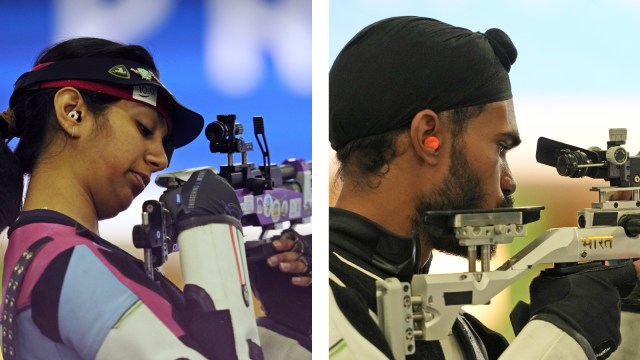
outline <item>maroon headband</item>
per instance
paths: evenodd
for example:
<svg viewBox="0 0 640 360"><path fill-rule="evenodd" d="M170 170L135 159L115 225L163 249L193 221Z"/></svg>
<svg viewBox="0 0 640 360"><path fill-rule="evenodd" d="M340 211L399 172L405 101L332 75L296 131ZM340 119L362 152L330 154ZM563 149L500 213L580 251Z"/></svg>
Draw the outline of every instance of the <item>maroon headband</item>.
<svg viewBox="0 0 640 360"><path fill-rule="evenodd" d="M150 106L159 112L165 120L167 126L169 136L172 130L172 119L162 101L156 86L152 85L136 85L130 88L114 86L97 82L81 80L58 80L41 83L39 88L44 89L71 87L79 89L98 92L120 98L121 99L139 103Z"/></svg>

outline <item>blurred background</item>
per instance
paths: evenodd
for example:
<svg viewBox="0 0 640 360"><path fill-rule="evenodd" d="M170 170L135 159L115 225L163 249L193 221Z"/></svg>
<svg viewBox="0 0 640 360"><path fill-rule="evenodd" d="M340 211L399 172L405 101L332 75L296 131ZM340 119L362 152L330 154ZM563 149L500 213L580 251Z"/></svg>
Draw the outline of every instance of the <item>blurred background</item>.
<svg viewBox="0 0 640 360"><path fill-rule="evenodd" d="M425 0L331 0L329 8L329 64L333 63L340 50L358 31L371 23L390 16L411 15L430 17L474 31L485 31L494 27L504 30L511 38L518 50L518 57L510 72L517 120L523 144L508 154L508 160L517 182L516 206L545 205L541 220L527 227L527 238L516 238L511 246L499 246L498 254L492 265L493 270L526 244L547 229L554 227L576 226L576 212L597 200L597 193L588 190L594 186L609 186L603 179L570 179L559 176L554 168L536 163L535 156L537 138L542 136L583 148L594 146L606 148L609 128L628 128L627 150L634 156L640 149L640 116L636 106L640 93L640 74L637 61L640 55L637 39L640 28L640 3L627 0L562 1L546 0L501 0L487 1L455 0L447 1ZM468 307L468 311L480 317L487 326L504 334L510 340L514 338L507 316L518 299L528 301L528 284L538 268L503 292L488 305ZM433 260L432 272L466 272L466 260L439 254ZM330 204L334 203L340 184L330 179ZM331 177L337 167L327 140L327 147Z"/></svg>
<svg viewBox="0 0 640 360"><path fill-rule="evenodd" d="M124 42L139 43L151 50L161 71L161 79L182 103L203 114L208 125L219 114L236 114L245 128L245 139L253 142L252 115L263 115L273 163L294 157L311 161L311 88L311 1L289 0L32 0L18 1L0 0L0 65L0 110L7 106L13 83L22 73L29 70L40 51L54 42L77 36L98 36ZM480 2L468 0L330 0L327 23L320 24L314 41L328 41L328 56L314 61L328 59L329 66L347 41L361 29L376 20L395 15L417 15L431 17L476 31L497 27L507 32L518 48L519 56L510 73L517 116L523 144L509 154L509 162L518 182L516 206L545 205L541 220L528 227L528 238L515 240L513 246L500 249L494 267L549 227L575 226L577 210L591 205L597 198L590 187L607 185L603 180L562 178L553 169L535 162L535 143L542 136L581 147L606 147L609 127L628 128L627 150L633 154L640 150L640 116L635 105L640 91L640 72L636 71L639 54L636 35L640 32L640 3L629 0L594 0L589 2L548 0L497 0ZM517 299L528 300L528 277L519 281L486 306L476 306L469 309L492 328L513 338L507 315ZM140 252L131 246L131 227L140 222L140 211L143 200L158 198L162 190L151 184L127 211L101 223L101 235L139 256ZM227 161L224 155L210 153L208 140L202 134L196 141L175 153L168 172L198 166L218 167ZM314 144L316 168L336 170L328 142L323 139ZM438 255L433 264L433 272L461 272L467 268L464 260ZM175 253L166 267L170 277L177 281ZM329 204L333 204L338 185L330 188ZM249 153L249 161L261 162L258 152ZM248 239L257 237L256 229L245 229ZM2 240L0 250L6 249L6 240ZM317 234L326 232L316 224ZM316 94L321 101L327 94Z"/></svg>
<svg viewBox="0 0 640 360"><path fill-rule="evenodd" d="M280 163L289 158L311 160L311 2L295 0L113 0L38 0L16 1L0 0L0 66L0 111L6 109L14 83L21 74L30 70L38 54L53 43L73 37L92 36L145 46L155 58L162 81L183 104L203 115L206 125L216 120L217 114L236 114L238 122L244 126L244 140L254 142L256 150L248 154L249 161L261 166L262 158L253 133L252 116L263 116L272 163ZM131 228L141 222L142 202L158 198L163 190L152 182L126 212L100 223L100 235L142 258L142 251L132 247ZM175 152L168 171L204 166L218 167L227 163L225 154L212 154L203 132L196 141ZM173 253L164 268L170 278L180 285L178 255ZM246 240L256 240L260 231L256 228L246 228ZM296 228L302 234L311 232L311 224ZM6 249L6 239L3 235L0 249ZM236 154L235 161L240 163L240 155ZM15 140L9 146L18 144Z"/></svg>

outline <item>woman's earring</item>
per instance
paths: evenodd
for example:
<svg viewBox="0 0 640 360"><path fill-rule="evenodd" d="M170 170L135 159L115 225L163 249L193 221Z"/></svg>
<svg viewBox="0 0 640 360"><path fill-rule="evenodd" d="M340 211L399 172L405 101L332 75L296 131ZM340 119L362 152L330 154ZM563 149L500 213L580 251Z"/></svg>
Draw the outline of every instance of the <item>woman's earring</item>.
<svg viewBox="0 0 640 360"><path fill-rule="evenodd" d="M75 138L75 126L72 127L72 132L71 137L74 138Z"/></svg>
<svg viewBox="0 0 640 360"><path fill-rule="evenodd" d="M74 110L68 113L68 117L77 122L80 122L80 114L76 111Z"/></svg>

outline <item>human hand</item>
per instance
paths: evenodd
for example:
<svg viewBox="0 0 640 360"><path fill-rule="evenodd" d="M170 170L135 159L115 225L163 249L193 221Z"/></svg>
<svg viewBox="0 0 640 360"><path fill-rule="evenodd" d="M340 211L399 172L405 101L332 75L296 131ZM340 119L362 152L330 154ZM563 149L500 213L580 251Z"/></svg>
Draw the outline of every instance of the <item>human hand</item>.
<svg viewBox="0 0 640 360"><path fill-rule="evenodd" d="M529 309L533 319L538 319L550 322L569 334L579 342L586 340L593 350L598 359L606 359L617 349L621 342L620 325L620 297L616 286L637 282L640 264L627 263L613 266L587 265L579 265L579 271L572 272L565 269L561 272L555 269L543 270L540 275L533 280L530 286L531 304Z"/></svg>
<svg viewBox="0 0 640 360"><path fill-rule="evenodd" d="M267 259L268 265L272 267L278 267L280 271L288 273L295 274L291 279L292 284L298 286L308 286L312 283L311 264L311 240L310 236L303 236L291 229L288 229L283 231L278 239L273 241L272 245L277 253Z"/></svg>
<svg viewBox="0 0 640 360"><path fill-rule="evenodd" d="M259 301L268 321L283 325L297 333L309 336L311 332L312 289L311 285L311 235L301 235L290 229L286 229L278 236L274 237L268 242L250 248L251 259L248 263L252 289ZM284 266L287 271L281 269L283 263L288 263L290 267ZM302 273L295 273L302 270ZM273 254L278 251L282 252Z"/></svg>

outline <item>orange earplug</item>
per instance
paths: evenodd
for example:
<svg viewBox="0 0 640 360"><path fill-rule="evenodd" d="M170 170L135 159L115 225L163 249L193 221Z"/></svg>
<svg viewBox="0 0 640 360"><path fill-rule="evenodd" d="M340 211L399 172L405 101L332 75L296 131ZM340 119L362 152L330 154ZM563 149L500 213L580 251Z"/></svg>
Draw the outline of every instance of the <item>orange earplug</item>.
<svg viewBox="0 0 640 360"><path fill-rule="evenodd" d="M435 150L438 150L440 143L439 144L439 139L435 136L428 136L424 141L423 143L426 148L431 148Z"/></svg>

